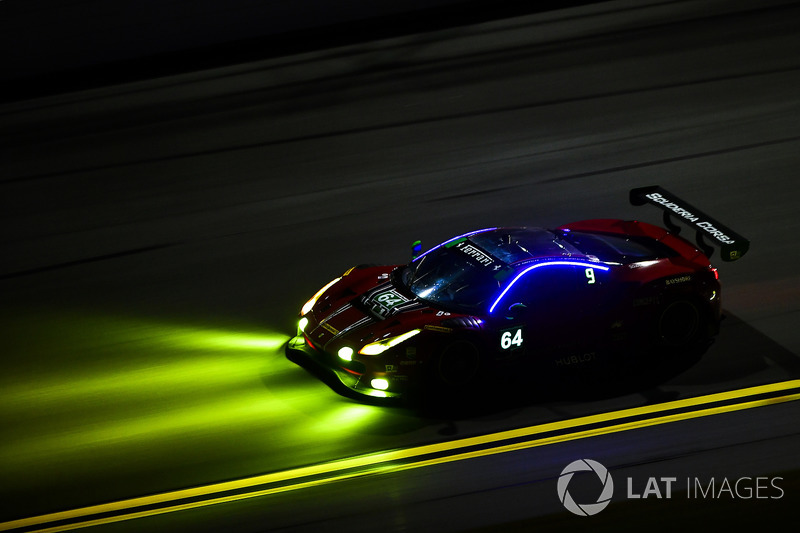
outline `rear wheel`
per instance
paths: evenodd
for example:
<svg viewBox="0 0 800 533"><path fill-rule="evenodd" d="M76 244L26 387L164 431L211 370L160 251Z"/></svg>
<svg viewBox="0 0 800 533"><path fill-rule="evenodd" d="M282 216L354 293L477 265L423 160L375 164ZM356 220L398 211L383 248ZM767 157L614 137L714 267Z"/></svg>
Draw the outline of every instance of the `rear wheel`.
<svg viewBox="0 0 800 533"><path fill-rule="evenodd" d="M711 344L712 334L709 326L711 318L709 313L700 302L687 298L671 300L663 307L657 316L656 325L657 348L661 355L661 363L674 370L681 371L696 363Z"/></svg>
<svg viewBox="0 0 800 533"><path fill-rule="evenodd" d="M660 342L667 347L681 348L695 345L702 335L702 316L700 310L696 304L689 300L677 300L668 303L659 315L657 323L657 332Z"/></svg>

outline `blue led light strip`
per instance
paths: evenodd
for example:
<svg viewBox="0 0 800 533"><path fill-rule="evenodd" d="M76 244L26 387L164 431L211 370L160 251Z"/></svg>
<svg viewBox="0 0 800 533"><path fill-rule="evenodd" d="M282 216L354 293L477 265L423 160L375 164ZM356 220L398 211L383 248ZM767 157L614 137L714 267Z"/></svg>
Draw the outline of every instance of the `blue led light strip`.
<svg viewBox="0 0 800 533"><path fill-rule="evenodd" d="M492 313L497 304L520 278L529 272L539 267L554 266L576 266L597 269L603 271L608 271L609 267L597 263L593 263L576 261L567 261L559 260L555 261L541 262L529 267L518 274L506 287L501 293L489 309L489 313Z"/></svg>
<svg viewBox="0 0 800 533"><path fill-rule="evenodd" d="M427 254L439 248L457 240L471 236L480 233L490 231L497 229L496 227L492 227L474 231L457 236L450 239L432 248L417 256L412 262L419 260Z"/></svg>

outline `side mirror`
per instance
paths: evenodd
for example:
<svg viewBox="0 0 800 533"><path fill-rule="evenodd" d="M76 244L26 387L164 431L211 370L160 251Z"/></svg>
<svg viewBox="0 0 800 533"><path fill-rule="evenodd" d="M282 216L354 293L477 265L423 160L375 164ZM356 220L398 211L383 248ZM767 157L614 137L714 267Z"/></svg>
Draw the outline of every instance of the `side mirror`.
<svg viewBox="0 0 800 533"><path fill-rule="evenodd" d="M421 242L422 241L418 240L412 244L412 260L419 256L421 252L422 248Z"/></svg>
<svg viewBox="0 0 800 533"><path fill-rule="evenodd" d="M527 307L526 305L520 302L516 302L510 306L505 314L505 318L509 320L513 320L519 318Z"/></svg>

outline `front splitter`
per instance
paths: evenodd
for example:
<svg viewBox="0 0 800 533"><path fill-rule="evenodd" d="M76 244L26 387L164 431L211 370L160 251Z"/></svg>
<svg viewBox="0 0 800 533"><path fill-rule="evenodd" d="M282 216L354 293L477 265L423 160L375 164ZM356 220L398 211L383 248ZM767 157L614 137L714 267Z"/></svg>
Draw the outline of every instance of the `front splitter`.
<svg viewBox="0 0 800 533"><path fill-rule="evenodd" d="M313 363L315 367L335 376L339 382L349 390L356 393L360 396L378 399L388 399L401 398L403 393L376 389L364 383L368 379L363 375L348 370L335 364L335 356L309 346L302 334L289 340L286 346L287 355L303 356L303 360Z"/></svg>

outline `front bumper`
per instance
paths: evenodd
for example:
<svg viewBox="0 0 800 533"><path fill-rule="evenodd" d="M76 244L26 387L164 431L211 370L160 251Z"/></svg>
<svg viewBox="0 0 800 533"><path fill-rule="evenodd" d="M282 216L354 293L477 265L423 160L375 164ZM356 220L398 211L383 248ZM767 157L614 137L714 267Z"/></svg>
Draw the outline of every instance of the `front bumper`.
<svg viewBox="0 0 800 533"><path fill-rule="evenodd" d="M361 395L373 398L398 398L403 396L403 392L396 390L381 390L373 388L370 383L373 378L382 378L386 376L367 374L351 368L349 369L342 365L336 356L313 347L302 334L292 338L288 343L286 348L287 352L302 357L307 361L312 362L315 366L336 377L340 383L348 389Z"/></svg>

